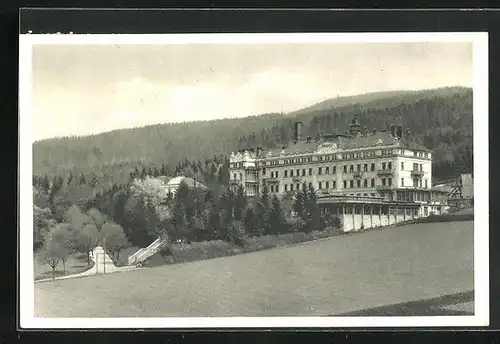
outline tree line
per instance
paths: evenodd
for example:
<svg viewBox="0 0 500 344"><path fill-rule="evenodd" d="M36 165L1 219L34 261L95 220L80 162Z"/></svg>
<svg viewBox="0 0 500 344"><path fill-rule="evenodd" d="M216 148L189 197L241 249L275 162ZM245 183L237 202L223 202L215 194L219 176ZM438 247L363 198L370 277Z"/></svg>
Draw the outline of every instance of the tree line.
<svg viewBox="0 0 500 344"><path fill-rule="evenodd" d="M63 138L40 141L34 144L34 170L37 175L44 176L68 175L71 171L75 176L96 174L99 178L107 182L126 183L130 177L129 171L138 168L141 174L144 168L160 169L163 163L171 175L178 164L183 164L188 156L194 161L199 161L204 171L213 167L206 165L205 157L215 156L219 164L227 158L231 151L258 146L274 148L290 142L293 136L293 122L299 120L303 122L303 136L314 136L319 132L343 133L347 130L352 113L357 113L362 125L380 130L392 123L400 124L411 130L413 139L435 152L435 177L445 179L457 174L471 171L472 149L472 89L446 89L426 93L424 98L404 94L399 98L383 99L365 104L356 104L340 107L315 109L294 115L270 114L250 117L190 123L162 124L139 128L122 130L81 138ZM155 171L146 171L146 174L153 175Z"/></svg>
<svg viewBox="0 0 500 344"><path fill-rule="evenodd" d="M81 253L87 255L87 265L90 266L91 262L90 258L91 252L96 245L102 245L109 254L117 261L119 260L120 252L125 248L129 246L129 242L122 227L95 208L90 209L84 213L77 205L73 205L67 209L61 222L54 221L49 208L43 209L34 204L34 215L33 219L34 237L34 247L35 251L40 253L39 258L51 267L54 279L55 277L55 269L62 263L64 273L66 269L65 263L68 257L73 253Z"/></svg>
<svg viewBox="0 0 500 344"><path fill-rule="evenodd" d="M180 241L186 242L222 240L241 245L245 245L245 238L250 236L273 235L299 231L309 232L327 227L341 227L340 218L321 216L317 203L315 190L304 185L294 198L288 196L281 200L275 195L271 195L265 184L259 197L247 198L241 186L234 191L227 187L216 195L211 188L190 188L182 181L175 193L167 192L159 179L147 177L143 179L136 178L127 186L111 188L99 196L95 203L88 203L81 206L74 204L64 211L62 218L55 218L50 208L42 208L35 204L34 229L35 250L41 250L53 268L72 252L88 253L96 244L105 244L106 248L117 260L122 249L129 246L145 247L158 238L165 238L172 243Z"/></svg>

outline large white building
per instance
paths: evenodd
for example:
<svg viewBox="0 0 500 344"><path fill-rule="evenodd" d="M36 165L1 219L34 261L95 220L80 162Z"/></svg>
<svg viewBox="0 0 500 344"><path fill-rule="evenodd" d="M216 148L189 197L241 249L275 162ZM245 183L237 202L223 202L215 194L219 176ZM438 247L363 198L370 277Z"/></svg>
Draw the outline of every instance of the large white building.
<svg viewBox="0 0 500 344"><path fill-rule="evenodd" d="M232 153L230 159L230 183L234 188L242 184L248 196L254 196L259 194L264 184L268 185L270 192L279 196L296 192L304 182L313 187L323 199L334 197L354 198L359 197L380 201L413 203L421 205L417 211L417 215L426 216L432 212L440 212L443 201L443 192L432 189L432 164L433 152L415 143L408 129L404 133L401 125L391 125L388 130L379 131L363 129L354 114L349 132L342 134L318 136L314 138L308 137L303 140L300 136L300 122L296 122L294 142L279 149L265 149L259 148Z"/></svg>

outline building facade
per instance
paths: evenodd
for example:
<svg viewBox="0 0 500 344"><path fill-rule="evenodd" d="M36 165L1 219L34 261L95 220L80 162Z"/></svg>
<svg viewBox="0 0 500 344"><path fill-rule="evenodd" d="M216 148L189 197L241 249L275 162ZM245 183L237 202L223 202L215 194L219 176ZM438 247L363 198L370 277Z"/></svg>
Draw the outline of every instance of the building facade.
<svg viewBox="0 0 500 344"><path fill-rule="evenodd" d="M289 145L281 148L265 150L259 147L230 154L230 184L234 187L243 186L248 197L258 195L264 184L268 185L270 192L279 196L295 193L304 183L313 187L320 196L366 197L394 202L412 202L423 205L418 209L418 216L426 216L430 214L429 206L438 209L443 200L442 192L432 189L432 164L433 152L415 143L408 129L403 133L402 126L391 125L389 129L384 131L368 130L362 127L354 114L349 131L344 134L316 136L316 138L307 137L303 140L300 136L300 122L295 123L294 141Z"/></svg>

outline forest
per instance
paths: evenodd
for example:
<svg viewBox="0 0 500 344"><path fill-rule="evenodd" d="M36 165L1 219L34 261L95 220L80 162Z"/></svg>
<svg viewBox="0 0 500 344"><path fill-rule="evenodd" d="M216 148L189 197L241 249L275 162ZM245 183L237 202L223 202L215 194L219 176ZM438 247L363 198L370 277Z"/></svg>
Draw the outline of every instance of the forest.
<svg viewBox="0 0 500 344"><path fill-rule="evenodd" d="M353 113L357 114L362 125L379 130L386 128L390 123L401 124L405 128L409 128L414 139L426 147L435 151L434 166L434 180L452 179L460 173L471 172L472 160L472 90L467 88L445 88L417 93L411 92L378 99L363 97L368 102L328 108L323 104L310 107L308 111L288 114L275 113L249 117L186 123L157 124L145 127L115 131L84 137L67 137L38 141L33 144L33 166L35 175L66 178L70 175L79 176L83 173L88 178L93 178L103 185L127 183L131 171L138 169L167 169L172 173L180 165L185 166L192 161L197 166L203 165L205 173L210 161L223 161L233 151L257 146L278 147L291 141L293 133L293 122L299 119L303 124L303 136L319 133L344 133L348 128L348 123Z"/></svg>

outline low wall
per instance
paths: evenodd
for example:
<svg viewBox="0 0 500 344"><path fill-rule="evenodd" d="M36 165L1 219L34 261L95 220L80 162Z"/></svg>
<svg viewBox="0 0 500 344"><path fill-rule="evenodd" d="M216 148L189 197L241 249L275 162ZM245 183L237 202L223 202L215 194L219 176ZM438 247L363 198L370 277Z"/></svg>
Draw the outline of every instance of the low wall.
<svg viewBox="0 0 500 344"><path fill-rule="evenodd" d="M354 214L344 214L343 217L343 232L358 231L362 229L368 229L377 227L394 225L408 221L415 221L411 216L406 216L406 218L404 214L379 215L379 214L368 215Z"/></svg>

